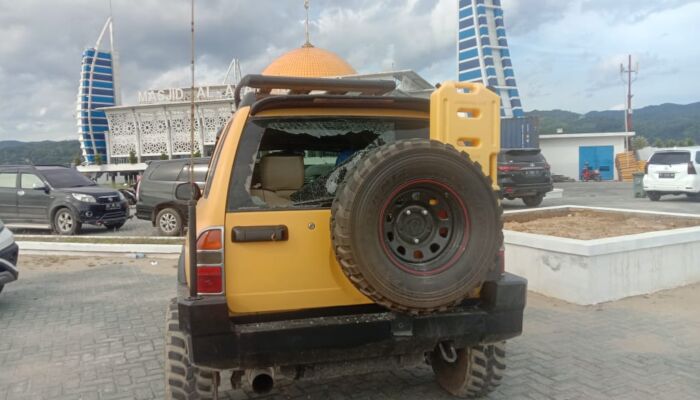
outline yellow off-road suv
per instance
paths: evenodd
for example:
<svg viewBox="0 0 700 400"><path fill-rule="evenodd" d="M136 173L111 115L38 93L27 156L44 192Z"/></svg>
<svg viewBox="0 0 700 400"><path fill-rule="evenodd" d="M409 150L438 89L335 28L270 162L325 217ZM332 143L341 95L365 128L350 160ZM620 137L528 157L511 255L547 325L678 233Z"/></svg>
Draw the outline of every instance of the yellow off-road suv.
<svg viewBox="0 0 700 400"><path fill-rule="evenodd" d="M502 211L495 194L499 146L499 97L478 84L445 82L427 99L408 97L395 89L394 81L295 78L248 75L236 89L237 110L219 136L203 192L188 183L177 188L177 197L197 202L188 241L180 261L178 296L171 302L167 317L166 350L166 394L171 399L216 399L222 379L230 377L232 386L265 394L280 380L321 378L430 364L442 388L459 397L480 397L499 385L505 366L505 340L521 334L527 281L503 271Z"/></svg>

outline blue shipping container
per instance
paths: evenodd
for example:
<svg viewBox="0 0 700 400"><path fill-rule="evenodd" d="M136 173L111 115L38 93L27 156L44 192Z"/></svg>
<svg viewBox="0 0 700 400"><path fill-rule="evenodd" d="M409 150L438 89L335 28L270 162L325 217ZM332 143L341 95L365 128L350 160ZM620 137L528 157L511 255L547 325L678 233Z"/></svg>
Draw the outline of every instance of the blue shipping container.
<svg viewBox="0 0 700 400"><path fill-rule="evenodd" d="M537 122L535 118L531 117L527 117L523 118L501 118L501 148L539 148L539 135L537 129Z"/></svg>

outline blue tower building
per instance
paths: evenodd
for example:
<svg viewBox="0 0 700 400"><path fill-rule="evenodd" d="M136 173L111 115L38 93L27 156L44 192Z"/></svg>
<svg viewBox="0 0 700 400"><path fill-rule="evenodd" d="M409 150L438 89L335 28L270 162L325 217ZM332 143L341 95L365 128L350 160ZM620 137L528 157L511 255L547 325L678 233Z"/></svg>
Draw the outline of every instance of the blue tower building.
<svg viewBox="0 0 700 400"><path fill-rule="evenodd" d="M110 17L105 25L95 47L86 49L82 54L81 75L77 99L77 123L82 155L88 165L95 163L98 153L103 163L108 163L107 140L108 124L105 112L99 108L118 105L117 89L115 85L115 67L113 57L113 51L99 51L100 43L107 29L110 33L110 41L112 41L112 25Z"/></svg>
<svg viewBox="0 0 700 400"><path fill-rule="evenodd" d="M503 19L503 11L501 7L501 0L459 0L458 67L460 81L479 82L494 89L501 96L501 117L506 118L519 118L524 116L510 56Z"/></svg>

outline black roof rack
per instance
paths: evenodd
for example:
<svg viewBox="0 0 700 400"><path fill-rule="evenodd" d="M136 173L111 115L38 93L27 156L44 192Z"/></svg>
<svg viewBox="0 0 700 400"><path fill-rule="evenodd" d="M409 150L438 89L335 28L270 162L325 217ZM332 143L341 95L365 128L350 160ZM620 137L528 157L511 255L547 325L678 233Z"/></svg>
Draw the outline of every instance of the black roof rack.
<svg viewBox="0 0 700 400"><path fill-rule="evenodd" d="M365 108L369 106L424 112L429 113L429 99L413 97L344 96L315 95L311 96L305 95L289 95L285 96L270 96L253 103L249 114L254 115L265 110L278 108L282 106L289 108L314 108L318 107L329 108Z"/></svg>
<svg viewBox="0 0 700 400"><path fill-rule="evenodd" d="M330 95L344 95L348 93L355 93L366 96L379 96L384 95L396 89L396 85L394 81L384 80L371 80L351 79L329 78L308 78L277 76L270 76L255 74L243 77L235 89L234 100L237 108L241 101L241 90L246 87L250 88L257 89L259 94L268 94L274 89L288 90L290 95L308 94L313 91L324 91Z"/></svg>

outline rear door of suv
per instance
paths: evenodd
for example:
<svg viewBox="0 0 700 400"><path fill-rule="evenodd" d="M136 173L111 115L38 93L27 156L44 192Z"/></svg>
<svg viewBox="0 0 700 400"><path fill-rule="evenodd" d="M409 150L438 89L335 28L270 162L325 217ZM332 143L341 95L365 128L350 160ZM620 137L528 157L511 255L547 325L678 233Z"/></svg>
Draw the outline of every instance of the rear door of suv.
<svg viewBox="0 0 700 400"><path fill-rule="evenodd" d="M139 193L139 202L136 207L151 212L160 204L165 203L170 203L174 201L174 192L177 179L187 161L177 162L170 161L162 162L155 162L151 164L144 179L140 182Z"/></svg>
<svg viewBox="0 0 700 400"><path fill-rule="evenodd" d="M0 219L6 222L16 221L18 218L17 203L17 180L18 174L16 169L7 169L3 170L0 170Z"/></svg>
<svg viewBox="0 0 700 400"><path fill-rule="evenodd" d="M667 151L661 151L654 153L648 161L647 170L647 175L651 182L653 189L669 189L673 190L685 185L682 183L689 174L691 164L691 152L687 150L669 150Z"/></svg>

